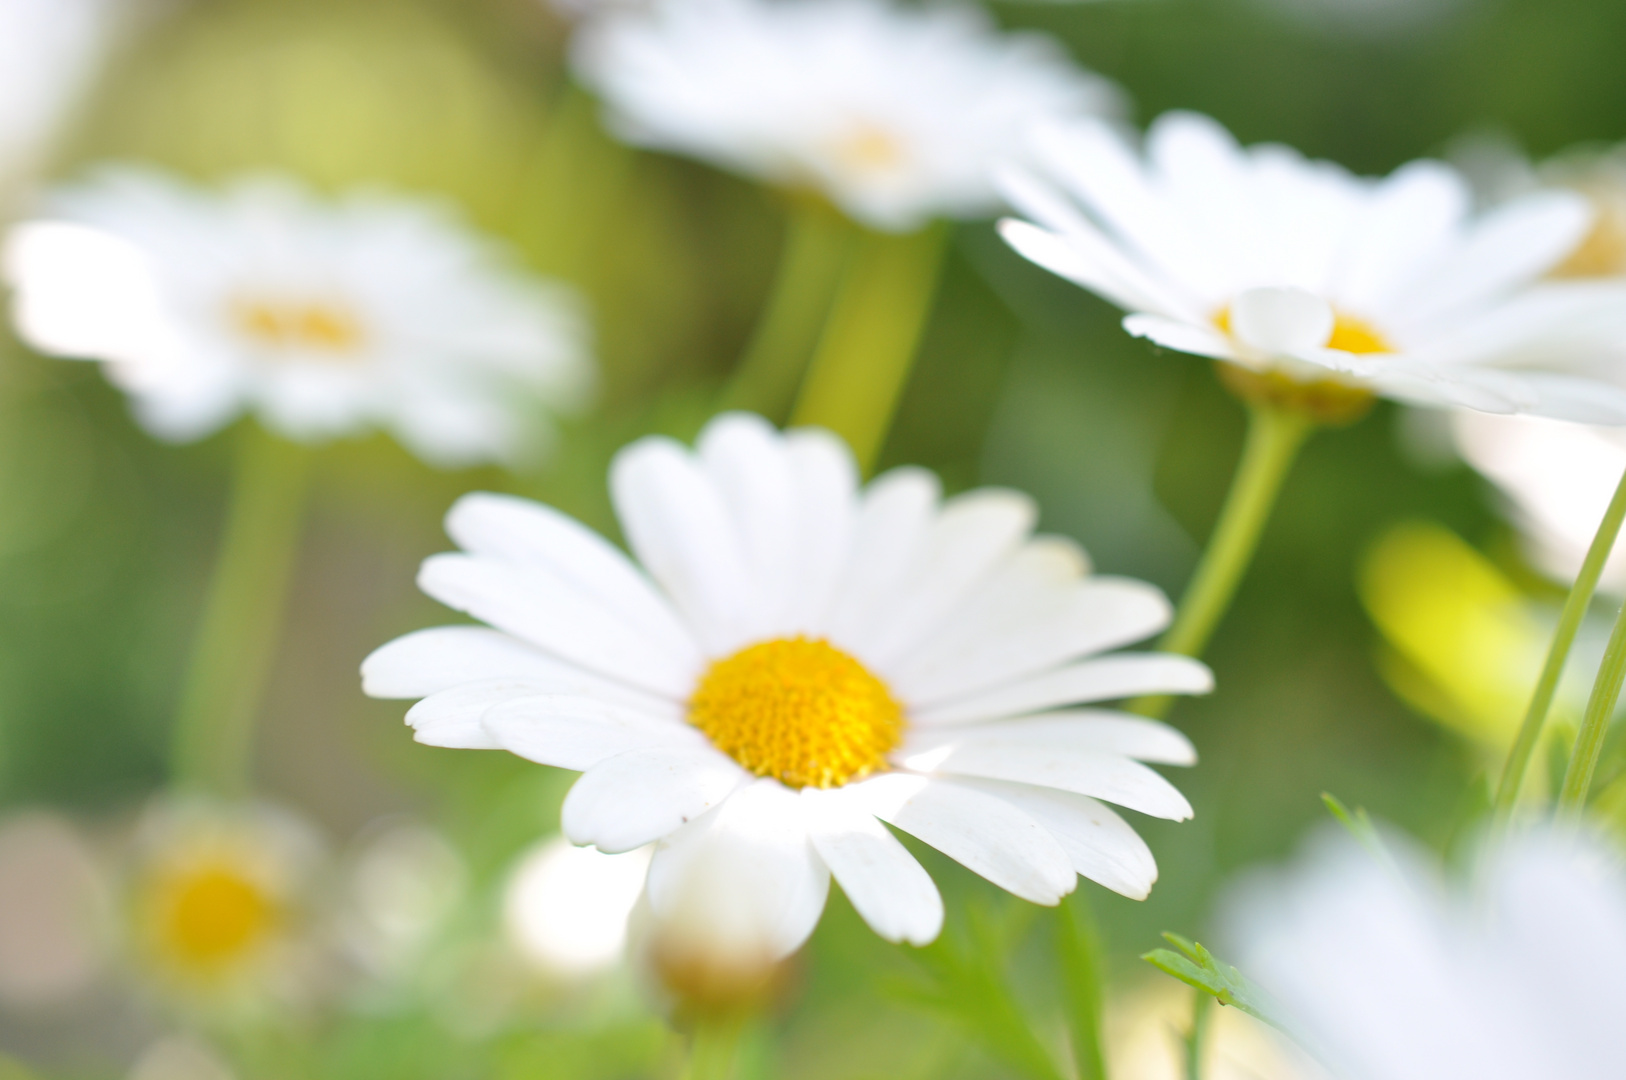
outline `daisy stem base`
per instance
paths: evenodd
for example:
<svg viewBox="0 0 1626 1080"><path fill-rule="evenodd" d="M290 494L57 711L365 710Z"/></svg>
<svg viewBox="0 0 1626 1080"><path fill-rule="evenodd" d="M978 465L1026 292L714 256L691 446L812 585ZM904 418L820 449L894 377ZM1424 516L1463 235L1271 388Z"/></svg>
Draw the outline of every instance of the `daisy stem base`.
<svg viewBox="0 0 1626 1080"><path fill-rule="evenodd" d="M720 397L720 409L745 409L780 423L785 419L827 316L851 248L855 230L843 216L821 201L803 197L791 205L779 264L768 300L739 365Z"/></svg>
<svg viewBox="0 0 1626 1080"><path fill-rule="evenodd" d="M282 624L282 617L301 530L309 467L309 452L249 424L240 431L236 470L222 539L194 643L172 735L172 779L177 785L228 798L248 791L253 728Z"/></svg>
<svg viewBox="0 0 1626 1080"><path fill-rule="evenodd" d="M1560 812L1568 816L1578 816L1585 806L1608 729L1626 679L1626 606L1623 606L1617 618L1587 704L1560 790L1559 801Z"/></svg>
<svg viewBox="0 0 1626 1080"><path fill-rule="evenodd" d="M1216 526L1178 607L1174 622L1159 644L1159 650L1192 657L1200 656L1228 607L1252 559L1283 482L1315 423L1305 413L1262 403L1249 403L1249 424L1243 452ZM1135 700L1130 710L1149 717L1162 717L1174 703L1171 695L1152 695Z"/></svg>
<svg viewBox="0 0 1626 1080"><path fill-rule="evenodd" d="M1589 608L1600 577L1626 518L1626 473L1624 473L1605 512L1566 600L1526 714L1503 771L1494 806L1496 820L1503 823L1509 818L1518 797L1523 778L1538 744L1568 657L1579 628Z"/></svg>
<svg viewBox="0 0 1626 1080"><path fill-rule="evenodd" d="M792 424L827 427L848 442L862 471L871 472L886 437L931 309L949 227L938 223L910 235L862 233L839 290L793 412Z"/></svg>
<svg viewBox="0 0 1626 1080"><path fill-rule="evenodd" d="M708 1019L697 1024L691 1036L688 1061L683 1073L683 1080L729 1080L733 1077L745 1026L745 1019L735 1016Z"/></svg>

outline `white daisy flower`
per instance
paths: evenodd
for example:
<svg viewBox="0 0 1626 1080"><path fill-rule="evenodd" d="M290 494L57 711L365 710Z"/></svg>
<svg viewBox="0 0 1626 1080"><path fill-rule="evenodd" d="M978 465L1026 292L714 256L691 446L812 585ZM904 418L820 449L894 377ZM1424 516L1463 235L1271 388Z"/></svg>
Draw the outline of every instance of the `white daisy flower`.
<svg viewBox="0 0 1626 1080"><path fill-rule="evenodd" d="M578 73L609 103L614 128L631 143L692 155L772 184L818 190L853 218L884 231L909 231L936 217L974 217L991 213L1000 205L991 178L991 164L1020 151L1024 127L1044 118L1119 112L1120 95L1112 84L1071 64L1054 41L1034 34L997 35L984 15L969 7L903 8L882 0L686 0L655 5L646 12L611 12L588 24L576 38L574 58Z"/></svg>
<svg viewBox="0 0 1626 1080"><path fill-rule="evenodd" d="M1380 181L1357 178L1331 163L1307 161L1285 146L1241 148L1214 120L1173 112L1153 124L1141 157L1115 131L1095 122L1047 126L1034 139L1039 169L1012 168L1004 177L1005 194L1032 221L1005 221L1002 234L1025 257L1129 310L1125 329L1172 349L1226 361L1221 372L1246 392L1295 400L1314 389L1306 408L1355 411L1372 393L1418 404L1616 424L1626 422L1626 391L1549 368L1574 365L1626 338L1626 290L1617 284L1534 284L1572 252L1590 225L1586 200L1561 191L1530 194L1480 216L1471 215L1468 188L1456 173L1438 162L1413 162Z"/></svg>
<svg viewBox="0 0 1626 1080"><path fill-rule="evenodd" d="M215 194L151 170L119 167L58 194L55 219L20 226L7 247L7 271L17 290L16 322L25 340L45 352L107 361L108 375L132 395L139 419L156 436L177 440L199 439L251 410L271 429L294 440L317 441L383 427L426 461L444 466L517 461L535 451L549 428L543 406L574 408L592 379L585 327L576 297L562 287L520 274L508 253L471 233L441 203L361 191L327 202L281 176L242 179Z"/></svg>
<svg viewBox="0 0 1626 1080"><path fill-rule="evenodd" d="M1285 1018L1341 1080L1528 1080L1533 1077L1596 1080L1620 1077L1619 1018L1626 1009L1626 986L1618 976L1626 959L1626 881L1617 852L1599 839L1549 827L1511 839L1486 853L1470 890L1443 885L1424 857L1405 851L1401 873L1343 837L1281 881L1254 884L1239 914L1247 944L1241 968L1274 993Z"/></svg>
<svg viewBox="0 0 1626 1080"><path fill-rule="evenodd" d="M569 839L613 854L656 842L646 900L660 919L694 858L716 862L718 846L748 854L751 872L739 878L774 915L773 950L788 954L814 929L832 874L881 936L923 944L937 935L944 911L934 883L881 820L917 837L1022 898L1054 905L1082 874L1128 896L1145 897L1157 872L1147 845L1100 799L1171 820L1191 816L1186 798L1144 763L1192 764L1192 745L1173 728L1102 708L1075 707L1150 692L1200 693L1212 686L1208 669L1186 658L1156 654L1096 655L1151 635L1169 620L1169 604L1151 585L1092 574L1081 550L1063 538L1031 536L1035 507L1015 492L984 488L941 503L936 479L920 469L896 469L860 490L850 453L830 434L812 429L780 434L756 416L729 414L710 423L692 453L667 438L646 438L620 453L610 477L617 513L640 566L558 511L512 497L475 493L453 506L447 529L465 552L431 556L418 579L426 593L491 625L419 630L376 651L362 666L366 692L378 697L423 698L407 715L420 743L507 750L543 764L584 771L564 803L562 827Z"/></svg>

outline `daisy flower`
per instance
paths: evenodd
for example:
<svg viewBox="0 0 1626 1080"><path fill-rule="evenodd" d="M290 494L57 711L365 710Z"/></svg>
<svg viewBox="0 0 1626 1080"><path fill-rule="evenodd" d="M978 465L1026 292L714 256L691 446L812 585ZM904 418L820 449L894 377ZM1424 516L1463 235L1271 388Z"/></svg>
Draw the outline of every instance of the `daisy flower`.
<svg viewBox="0 0 1626 1080"><path fill-rule="evenodd" d="M243 178L214 193L149 169L112 168L55 196L55 219L19 226L7 249L7 271L17 291L16 322L25 340L46 353L104 360L109 377L130 393L140 422L158 437L184 441L203 437L250 410L278 434L308 443L384 427L424 460L447 467L526 458L548 423L543 407L575 408L592 377L584 324L576 298L562 287L523 276L509 253L471 233L441 203L361 191L325 201L285 177Z"/></svg>
<svg viewBox="0 0 1626 1080"><path fill-rule="evenodd" d="M631 143L687 154L775 185L818 191L856 220L883 231L910 231L936 217L974 217L989 214L999 206L989 165L1020 151L1022 130L1040 119L1087 114L1117 114L1120 96L1112 84L1071 64L1053 40L1033 34L998 35L985 17L970 7L906 8L880 0L687 0L638 11L611 11L585 25L575 41L574 63L583 80L606 100L615 130Z"/></svg>
<svg viewBox="0 0 1626 1080"><path fill-rule="evenodd" d="M747 867L736 883L773 916L772 951L793 951L816 925L832 874L870 925L886 939L924 943L936 937L944 911L934 883L882 820L935 847L1013 894L1054 905L1082 874L1128 896L1145 897L1157 872L1147 845L1104 802L1179 821L1192 813L1182 794L1144 763L1192 764L1192 745L1172 728L1105 709L1075 707L1147 692L1205 693L1212 679L1198 662L1157 654L1096 655L1154 634L1170 617L1165 597L1142 582L1092 575L1082 551L1065 539L1031 535L1036 509L1019 493L985 488L941 502L936 479L918 468L895 469L860 491L850 453L818 429L780 434L758 417L729 413L707 425L693 453L665 438L645 438L622 451L612 467L611 494L636 561L552 509L508 496L471 494L452 507L447 528L464 552L430 557L418 579L427 594L490 625L425 629L380 648L362 666L369 695L422 699L406 716L420 743L506 750L540 763L584 772L563 804L565 836L611 854L657 842L646 885L652 915L664 918L694 861Z"/></svg>
<svg viewBox="0 0 1626 1080"><path fill-rule="evenodd" d="M287 812L265 804L236 805L190 800L157 802L143 817L135 841L135 859L129 887L130 942L134 955L155 984L177 998L213 1009L251 1006L266 999L297 1000L309 989L316 959L311 931L315 890L325 861L320 840L307 824Z"/></svg>
<svg viewBox="0 0 1626 1080"><path fill-rule="evenodd" d="M1377 394L1413 403L1615 424L1626 422L1626 392L1593 380L1550 370L1608 351L1626 335L1626 288L1616 284L1538 284L1585 236L1592 218L1584 199L1565 192L1537 192L1475 217L1465 182L1442 163L1415 162L1380 180L1363 179L1275 144L1242 149L1217 122L1190 113L1170 113L1153 124L1141 155L1111 128L1092 122L1048 126L1034 135L1038 167L1012 166L1003 178L1007 196L1031 221L1003 221L1002 234L1021 255L1131 311L1125 329L1172 349L1225 361L1220 370L1245 397L1290 403L1325 419L1352 418Z"/></svg>
<svg viewBox="0 0 1626 1080"><path fill-rule="evenodd" d="M1341 836L1278 881L1257 881L1239 900L1244 970L1274 994L1285 1019L1341 1080L1527 1080L1532 1077L1599 1080L1620 1076L1619 1017L1626 1008L1626 990L1617 974L1626 960L1626 880L1617 851L1599 838L1547 827L1500 843L1486 852L1467 888L1441 882L1427 859L1400 848L1401 872Z"/></svg>

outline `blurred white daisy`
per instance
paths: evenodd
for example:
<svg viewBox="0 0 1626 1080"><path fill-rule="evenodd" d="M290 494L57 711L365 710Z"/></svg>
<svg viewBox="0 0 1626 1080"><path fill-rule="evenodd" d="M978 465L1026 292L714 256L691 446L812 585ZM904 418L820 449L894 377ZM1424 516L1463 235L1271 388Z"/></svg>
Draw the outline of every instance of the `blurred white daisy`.
<svg viewBox="0 0 1626 1080"><path fill-rule="evenodd" d="M150 807L138 827L128 893L131 952L151 984L179 1002L212 1011L254 1009L266 1002L298 1003L309 995L319 974L320 950L313 931L325 854L317 834L299 818L267 804L234 805L202 800L163 800Z"/></svg>
<svg viewBox="0 0 1626 1080"><path fill-rule="evenodd" d="M687 154L780 186L817 190L863 224L887 231L908 231L935 217L973 217L992 213L1000 206L990 174L994 163L1021 151L1024 128L1041 119L1119 112L1120 95L1112 84L1073 65L1054 41L1034 34L999 35L984 15L969 7L907 8L882 0L686 0L636 12L611 12L588 24L576 38L574 58L578 73L607 101L615 130L636 144Z"/></svg>
<svg viewBox="0 0 1626 1080"><path fill-rule="evenodd" d="M0 4L0 201L15 193L11 189L37 170L64 118L95 75L99 63L116 33L117 23L135 5L117 0L3 0Z"/></svg>
<svg viewBox="0 0 1626 1080"><path fill-rule="evenodd" d="M621 960L627 938L629 917L642 891L651 853L646 847L614 855L574 845L562 837L553 837L531 847L511 870L503 896L503 919L506 935L525 958L552 977L583 977L608 969Z"/></svg>
<svg viewBox="0 0 1626 1080"><path fill-rule="evenodd" d="M1150 128L1143 156L1106 125L1088 122L1048 126L1034 137L1040 168L1011 168L1004 177L1006 195L1032 221L1002 222L1005 238L1025 257L1129 310L1125 328L1168 348L1227 361L1221 372L1245 393L1294 400L1313 393L1358 408L1372 393L1429 406L1460 406L1495 413L1526 413L1594 423L1626 423L1626 391L1553 368L1576 370L1626 339L1626 288L1618 284L1538 284L1585 236L1592 219L1585 199L1566 192L1538 192L1474 217L1466 184L1454 171L1436 162L1413 162L1382 180L1366 180L1274 144L1242 149L1220 125L1200 115L1171 112Z"/></svg>
<svg viewBox="0 0 1626 1080"><path fill-rule="evenodd" d="M1242 900L1243 970L1272 991L1289 1021L1341 1080L1528 1080L1533 1077L1603 1080L1620 1076L1619 1019L1626 1007L1626 986L1618 977L1626 958L1626 883L1617 852L1599 839L1547 827L1512 839L1487 852L1469 889L1442 884L1426 859L1401 848L1401 872L1340 835L1282 881L1255 883Z"/></svg>
<svg viewBox="0 0 1626 1080"><path fill-rule="evenodd" d="M132 395L140 421L159 437L184 441L210 434L248 410L285 437L312 442L384 427L424 460L443 466L522 461L547 440L549 409L575 408L592 380L586 327L573 293L520 273L509 253L470 232L438 202L359 191L328 202L283 177L248 177L214 193L148 169L112 168L55 196L55 219L20 225L9 242L5 265L16 290L16 322L25 340L47 353L107 361L108 375Z"/></svg>
<svg viewBox="0 0 1626 1080"><path fill-rule="evenodd" d="M1142 762L1191 764L1194 750L1173 728L1106 709L1069 707L1150 692L1204 693L1212 679L1201 663L1162 654L1095 655L1147 637L1166 625L1170 607L1155 587L1092 574L1081 550L1062 538L1030 536L1036 509L1019 493L985 488L940 503L937 481L922 469L895 469L860 491L851 454L825 431L779 433L756 416L729 413L707 426L694 453L665 438L646 438L621 452L611 472L617 515L641 566L557 511L516 498L475 493L457 502L447 528L466 553L431 556L418 578L426 593L495 627L452 626L415 632L377 650L362 666L368 694L424 698L407 715L420 743L508 750L544 764L584 771L564 803L562 829L571 840L614 854L657 841L646 894L654 918L666 918L687 866L700 858L747 867L735 880L772 919L771 951L796 949L817 923L832 874L870 925L888 940L931 941L944 909L931 878L880 821L910 833L1020 897L1054 905L1082 874L1128 896L1145 897L1157 872L1144 841L1100 799L1171 820L1192 813L1181 793Z"/></svg>

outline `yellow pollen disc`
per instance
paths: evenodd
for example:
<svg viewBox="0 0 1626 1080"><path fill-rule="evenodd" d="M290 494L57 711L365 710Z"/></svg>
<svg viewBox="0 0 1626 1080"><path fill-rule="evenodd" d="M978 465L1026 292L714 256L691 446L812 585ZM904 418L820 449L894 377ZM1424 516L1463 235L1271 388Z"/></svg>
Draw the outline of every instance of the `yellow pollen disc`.
<svg viewBox="0 0 1626 1080"><path fill-rule="evenodd" d="M1387 341L1372 324L1358 317L1337 312L1332 332L1324 347L1357 354L1370 354L1389 353L1394 351ZM1232 333L1229 306L1214 314L1213 321L1216 327L1228 336Z"/></svg>
<svg viewBox="0 0 1626 1080"><path fill-rule="evenodd" d="M885 129L869 123L857 124L835 144L834 151L837 160L856 171L867 172L881 172L893 170L902 165L906 156L904 147L900 140Z"/></svg>
<svg viewBox="0 0 1626 1080"><path fill-rule="evenodd" d="M341 306L321 303L279 303L260 300L238 301L233 306L234 320L239 330L259 343L276 348L339 354L355 352L362 343L363 334L357 319Z"/></svg>
<svg viewBox="0 0 1626 1080"><path fill-rule="evenodd" d="M180 968L200 972L218 970L248 956L276 927L280 919L280 907L260 886L224 866L193 868L156 882L153 910L155 937L163 959Z"/></svg>
<svg viewBox="0 0 1626 1080"><path fill-rule="evenodd" d="M1588 278L1617 276L1626 270L1626 210L1617 199L1593 198L1595 217L1591 230L1568 256L1549 275L1556 278Z"/></svg>
<svg viewBox="0 0 1626 1080"><path fill-rule="evenodd" d="M709 737L713 744L755 775L775 778L790 787L836 787L886 768L886 754L899 744L903 729L902 710L883 682L851 656L824 641L798 637L758 643L710 665L689 703L689 720Z"/></svg>
<svg viewBox="0 0 1626 1080"><path fill-rule="evenodd" d="M1339 425L1352 422L1367 414L1375 399L1371 391L1332 377L1303 381L1278 370L1258 371L1234 363L1218 362L1215 367L1223 384L1243 400L1297 411L1322 424ZM1392 353L1391 346L1376 328L1362 318L1335 312L1334 328L1324 346L1356 354ZM1212 318L1215 326L1228 336L1232 333L1229 307L1220 309Z"/></svg>

